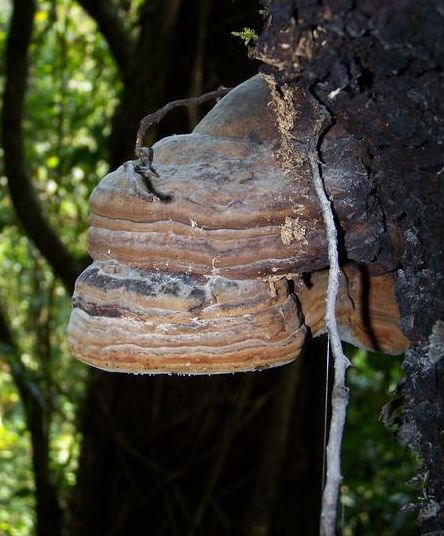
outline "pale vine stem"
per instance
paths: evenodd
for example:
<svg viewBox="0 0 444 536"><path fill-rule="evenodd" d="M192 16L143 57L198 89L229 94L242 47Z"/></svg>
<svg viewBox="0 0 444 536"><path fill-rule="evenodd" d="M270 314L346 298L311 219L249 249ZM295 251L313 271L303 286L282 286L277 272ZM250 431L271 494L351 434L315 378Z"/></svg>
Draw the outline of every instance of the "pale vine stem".
<svg viewBox="0 0 444 536"><path fill-rule="evenodd" d="M326 458L327 466L326 484L323 491L320 527L320 536L334 536L336 532L336 521L339 490L342 478L341 473L341 446L348 402L348 390L345 384L346 371L350 363L343 352L337 324L335 311L341 273L339 263L337 232L331 203L327 196L321 175L317 150L310 150L308 156L314 186L320 205L325 226L327 238L329 265L329 273L326 300L326 322L334 363L334 382L331 403L332 412Z"/></svg>

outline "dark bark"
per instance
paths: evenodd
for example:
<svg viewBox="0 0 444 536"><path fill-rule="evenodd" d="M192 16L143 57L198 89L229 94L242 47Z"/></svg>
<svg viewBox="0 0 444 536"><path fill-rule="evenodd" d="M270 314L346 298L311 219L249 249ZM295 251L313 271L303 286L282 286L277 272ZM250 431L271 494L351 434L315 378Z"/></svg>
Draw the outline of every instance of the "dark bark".
<svg viewBox="0 0 444 536"><path fill-rule="evenodd" d="M325 1L270 0L264 3L274 15L257 51L278 83L305 87L313 106L329 117L329 124L317 139L327 188L329 174L345 166L352 190L361 188L365 217L379 223L371 248L348 251L345 223L341 253L369 265L375 271L398 269L398 294L407 333L416 344L406 357L406 397L403 436L421 452L428 477L426 484L430 517L424 520L425 531L443 526L437 512L442 506L442 454L443 404L442 327L436 326L442 293L442 213L437 177L444 166L437 141L442 134L442 9L438 1ZM283 437L279 456L269 467L274 488L267 497L257 496L258 467L269 455L268 418L274 404L280 406L276 386L287 369L249 376L210 378L143 378L95 373L89 387L82 430L84 437L70 532L74 535L129 534L182 534L191 526L196 534L236 534L243 529L232 520L244 518L247 504L252 512L263 509L264 523L278 534L294 531L295 519L301 520L299 534L316 534L319 510L321 474L313 476L311 467L320 467L320 423L312 415L322 415L319 386L323 384L318 351L302 364L304 381L293 402L294 423L290 431L275 422ZM139 40L132 49L113 3L82 0L81 4L97 22L121 70L124 89L114 118L110 146L111 168L132 157L139 119L171 100L188 95L193 71L198 10L196 1L147 2L141 11ZM6 172L14 205L23 227L67 287L71 287L79 268L43 217L24 164L22 121L27 72L27 55L35 7L33 1L16 0L7 49L8 56L3 121ZM204 72L203 90L235 85L256 70L229 32L254 25L252 17L239 18L240 3L227 2L209 10L206 55L198 61ZM48 445L42 406L33 398L26 419L33 438L36 481L39 518L57 519L55 502L48 471ZM164 133L183 130L187 117L176 115L158 129ZM244 426L221 436L221 429L229 430L242 393L246 398L240 418ZM23 376L13 371L26 408L30 394ZM242 3L243 10L257 14L256 1ZM358 158L343 154L344 143L351 144ZM425 353L433 324L436 334L432 341L433 352ZM316 131L297 132L302 142ZM245 396L247 382L252 382L251 392ZM282 443L287 451L282 462Z"/></svg>
<svg viewBox="0 0 444 536"><path fill-rule="evenodd" d="M45 398L39 387L38 382L34 381L32 374L25 366L21 359L19 350L2 311L0 311L0 352L5 355L15 384L19 393L24 410L26 426L31 438L32 460L32 465L35 487L36 513L36 536L58 536L62 534L62 513L56 487L52 481L49 458L50 449L49 440L48 409L45 405Z"/></svg>
<svg viewBox="0 0 444 536"><path fill-rule="evenodd" d="M272 75L280 88L302 86L329 118L330 124L315 141L324 160L323 175L328 189L329 158L341 162L341 149L335 142L334 132L339 128L348 132L361 147L359 160L366 166L362 180L373 186L365 202L382 214L384 227L380 237L380 256L397 268L397 293L405 333L413 343L405 358L405 380L402 438L420 454L423 461L424 500L418 511L424 532L444 529L444 425L443 308L442 297L444 293L442 232L443 228L442 184L440 180L444 159L441 147L444 121L441 95L444 89L443 63L444 55L444 10L440 1L422 2L403 0L388 2L382 0L330 1L269 0L262 2L272 16L259 44L256 54L268 64L264 71ZM344 258L349 255L344 231ZM432 339L433 353L429 349L432 330L436 333ZM369 258L356 259L368 265ZM314 128L307 136L317 135Z"/></svg>
<svg viewBox="0 0 444 536"><path fill-rule="evenodd" d="M204 64L207 35L210 30L208 26L208 18L211 12L212 0L199 0L198 24L194 57L194 64L192 70L190 89L190 95L193 97L197 97L203 93L204 74ZM199 121L200 117L198 106L192 106L188 111L190 130L194 128Z"/></svg>
<svg viewBox="0 0 444 536"><path fill-rule="evenodd" d="M3 97L2 122L2 138L4 154L4 164L10 195L18 218L26 233L50 264L69 292L73 289L75 279L85 263L73 258L55 231L44 217L25 163L23 131L24 105L28 74L28 53L32 35L34 17L36 8L34 0L15 0L13 9L6 47L5 78L5 87Z"/></svg>

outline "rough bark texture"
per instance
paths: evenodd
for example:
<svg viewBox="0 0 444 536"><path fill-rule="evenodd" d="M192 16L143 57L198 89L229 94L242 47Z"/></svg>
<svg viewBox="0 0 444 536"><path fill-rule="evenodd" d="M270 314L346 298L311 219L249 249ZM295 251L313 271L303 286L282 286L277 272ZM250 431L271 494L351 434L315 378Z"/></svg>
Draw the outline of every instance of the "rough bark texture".
<svg viewBox="0 0 444 536"><path fill-rule="evenodd" d="M443 437L444 415L444 371L442 355L443 275L443 217L441 176L444 162L442 143L444 116L441 96L444 89L442 66L444 55L444 7L441 1L420 2L408 0L387 2L382 0L328 1L269 0L262 2L272 16L257 48L257 56L267 64L264 70L277 85L274 101L281 117L287 118L282 130L295 136L297 141L318 135L317 148L326 168L331 161L338 163L338 170L355 166L357 183L370 185L361 200L382 216L381 247L379 254L390 259L397 272L397 293L405 333L415 345L406 353L402 438L419 453L423 461L424 498L419 509L424 532L444 529L444 444ZM309 133L293 131L290 117L297 117L293 95L301 86L311 94L319 109L318 117L324 116L324 129L318 134L316 119ZM336 140L335 131L345 129L352 137L357 150L353 159L343 159L343 146ZM290 137L283 135L283 148L291 151ZM343 259L348 257L347 247L342 250ZM358 186L350 181L350 189ZM324 175L328 190L328 175Z"/></svg>

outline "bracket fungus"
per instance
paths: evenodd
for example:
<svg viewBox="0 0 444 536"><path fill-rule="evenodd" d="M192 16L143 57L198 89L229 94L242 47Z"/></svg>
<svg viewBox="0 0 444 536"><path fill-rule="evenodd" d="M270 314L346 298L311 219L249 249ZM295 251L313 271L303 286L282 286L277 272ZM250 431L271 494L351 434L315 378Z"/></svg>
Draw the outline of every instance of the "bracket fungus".
<svg viewBox="0 0 444 536"><path fill-rule="evenodd" d="M134 162L127 162L102 180L91 195L91 224L89 234L89 251L94 262L77 279L68 331L70 348L77 358L100 369L140 373L215 373L256 370L286 363L297 357L307 336L323 333L327 259L322 219L311 184L310 169L301 149L300 165L295 173L284 172L276 158L279 135L271 106L269 88L259 75L235 88L215 106L191 134L171 136L154 144L154 166L159 177L153 178L154 187L170 197L170 203L162 202L146 189ZM350 263L344 267L344 279L337 305L338 320L344 340L372 349L399 354L409 345L399 328L399 315L393 291L390 260L377 258L382 227L374 209L370 214L359 200L360 190L350 191L347 174L359 173L359 163L335 173L336 161L329 163L327 146L325 184L334 199ZM354 140L338 128L334 134L344 160L353 161ZM366 286L361 271L352 261L367 257L373 261ZM301 132L307 119L301 100ZM352 219L349 213L349 205L355 207ZM310 283L300 275L310 273Z"/></svg>

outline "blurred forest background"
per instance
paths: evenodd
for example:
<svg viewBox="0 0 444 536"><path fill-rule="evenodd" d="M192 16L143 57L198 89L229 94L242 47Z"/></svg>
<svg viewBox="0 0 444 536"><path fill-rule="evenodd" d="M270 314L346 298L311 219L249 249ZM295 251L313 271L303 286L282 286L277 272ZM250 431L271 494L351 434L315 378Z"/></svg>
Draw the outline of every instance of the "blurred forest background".
<svg viewBox="0 0 444 536"><path fill-rule="evenodd" d="M244 41L233 33L248 27L260 32L263 22L258 1L156 0L38 0L0 1L0 90L6 90L2 112L3 130L0 167L0 535L37 535L200 534L253 534L258 521L273 534L315 534L321 489L325 340L312 344L297 364L262 373L207 378L133 377L95 372L70 358L64 332L70 312L70 295L76 275L87 262L88 197L102 176L132 155L138 121L168 101L239 83L258 71L259 64L249 59ZM342 534L415 534L414 521L399 510L414 496L408 482L415 472L415 460L379 420L379 413L402 377L401 358L350 350L354 366L349 375L351 398L344 444L340 518ZM205 112L204 108L176 111L161 124L155 137L190 131ZM29 71L24 59L29 52Z"/></svg>

